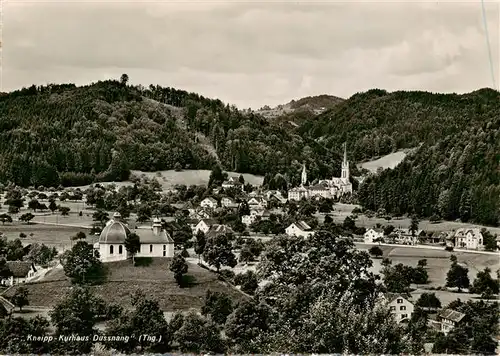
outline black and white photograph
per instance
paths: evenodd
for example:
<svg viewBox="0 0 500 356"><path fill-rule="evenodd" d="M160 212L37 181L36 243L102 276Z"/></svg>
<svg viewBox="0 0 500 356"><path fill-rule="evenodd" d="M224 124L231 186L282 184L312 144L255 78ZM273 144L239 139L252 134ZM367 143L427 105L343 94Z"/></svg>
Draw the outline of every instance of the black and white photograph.
<svg viewBox="0 0 500 356"><path fill-rule="evenodd" d="M436 1L376 0L0 0L0 354L96 355L155 354L185 355L500 355L500 1L496 0Z"/></svg>

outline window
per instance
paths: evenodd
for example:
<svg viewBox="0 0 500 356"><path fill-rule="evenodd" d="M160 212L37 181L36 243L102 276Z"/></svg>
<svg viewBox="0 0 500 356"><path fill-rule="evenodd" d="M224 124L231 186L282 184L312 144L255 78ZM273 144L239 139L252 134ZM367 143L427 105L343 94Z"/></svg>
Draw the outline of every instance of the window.
<svg viewBox="0 0 500 356"><path fill-rule="evenodd" d="M112 245L110 245L110 254L113 254L114 252L114 246Z"/></svg>
<svg viewBox="0 0 500 356"><path fill-rule="evenodd" d="M395 311L396 309L396 307L395 306L391 306L390 309L391 311Z"/></svg>
<svg viewBox="0 0 500 356"><path fill-rule="evenodd" d="M409 317L408 316L407 314L402 314L401 317L401 319L405 319Z"/></svg>
<svg viewBox="0 0 500 356"><path fill-rule="evenodd" d="M163 245L163 251L167 250L166 249L166 245Z"/></svg>
<svg viewBox="0 0 500 356"><path fill-rule="evenodd" d="M400 306L400 310L406 310L406 306Z"/></svg>
<svg viewBox="0 0 500 356"><path fill-rule="evenodd" d="M397 303L399 304L403 303L403 299L397 299Z"/></svg>
<svg viewBox="0 0 500 356"><path fill-rule="evenodd" d="M150 253L154 252L153 251L153 245L150 245Z"/></svg>
<svg viewBox="0 0 500 356"><path fill-rule="evenodd" d="M123 246L121 245L119 245L119 254L122 254L123 252Z"/></svg>

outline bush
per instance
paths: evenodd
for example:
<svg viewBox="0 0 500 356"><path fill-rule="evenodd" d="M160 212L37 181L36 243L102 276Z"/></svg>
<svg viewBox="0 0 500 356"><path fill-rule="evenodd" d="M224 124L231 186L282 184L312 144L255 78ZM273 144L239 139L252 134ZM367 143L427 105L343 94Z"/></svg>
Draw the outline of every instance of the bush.
<svg viewBox="0 0 500 356"><path fill-rule="evenodd" d="M181 256L185 258L186 258L190 257L188 251L185 249L183 249L181 253Z"/></svg>
<svg viewBox="0 0 500 356"><path fill-rule="evenodd" d="M445 249L445 251L450 251L450 252L454 250L454 247L452 246L446 246Z"/></svg>
<svg viewBox="0 0 500 356"><path fill-rule="evenodd" d="M234 283L235 274L232 270L226 269L224 269L220 271L219 276L219 280L226 280L229 282Z"/></svg>

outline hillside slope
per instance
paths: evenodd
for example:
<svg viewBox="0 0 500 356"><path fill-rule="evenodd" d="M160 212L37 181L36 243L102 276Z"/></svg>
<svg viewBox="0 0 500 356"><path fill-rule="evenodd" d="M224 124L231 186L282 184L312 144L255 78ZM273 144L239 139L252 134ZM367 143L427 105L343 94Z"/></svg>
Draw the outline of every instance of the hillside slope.
<svg viewBox="0 0 500 356"><path fill-rule="evenodd" d="M152 85L148 88L131 86L111 80L80 87L70 84L26 88L0 97L0 183L10 181L22 186L84 185L97 181L118 181L126 179L130 170L152 171L176 169L210 169L219 161L224 170L261 175L269 174L271 178L278 172L285 174L288 182L299 181L301 161L311 162L311 176L332 175L339 168L340 152L329 152L319 147L253 113L244 113L222 102L184 91ZM329 157L320 161L321 156Z"/></svg>
<svg viewBox="0 0 500 356"><path fill-rule="evenodd" d="M472 127L480 127L500 116L500 93L490 89L483 89L463 95L451 94L435 94L427 92L412 91L408 92L402 91L390 93L379 89L374 89L363 93L356 94L320 115L314 120L306 122L296 131L301 135L320 140L327 147L337 147L347 140L351 158L358 162L378 157L403 149L416 147L422 143L432 144L447 136L456 134Z"/></svg>
<svg viewBox="0 0 500 356"><path fill-rule="evenodd" d="M301 113L307 112L313 116L323 112L334 107L345 100L335 96L323 94L325 95L309 96L296 100L292 100L285 104L272 108L268 106L265 106L255 112L269 119L282 118L281 121L285 121L283 117L291 118L293 122L300 124L297 120L293 120L294 116L293 114L298 112ZM301 115L297 118L300 119Z"/></svg>

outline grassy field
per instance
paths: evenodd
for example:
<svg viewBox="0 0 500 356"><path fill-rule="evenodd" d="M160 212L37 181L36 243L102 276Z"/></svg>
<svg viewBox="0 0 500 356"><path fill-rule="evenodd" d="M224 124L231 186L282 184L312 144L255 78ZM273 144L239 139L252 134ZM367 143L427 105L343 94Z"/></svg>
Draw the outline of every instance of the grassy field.
<svg viewBox="0 0 500 356"><path fill-rule="evenodd" d="M175 281L169 267L170 259L153 259L151 265L144 267L134 267L131 261L124 261L107 263L108 273L108 279L104 284L91 287L95 293L110 302L119 304L126 308L131 308L130 295L140 289L146 296L156 298L159 302L161 309L167 312L201 307L207 290L223 292L227 293L235 300L240 300L244 296L230 286L218 280L215 274L200 267L195 264L189 263L189 269L187 275L191 286L184 288L180 288ZM29 289L31 305L50 308L57 304L70 290L71 284L67 281L62 269L56 269L46 275L43 281L24 285ZM16 286L5 293L4 297L11 297L15 292Z"/></svg>
<svg viewBox="0 0 500 356"><path fill-rule="evenodd" d="M500 234L500 227L491 227L473 224L451 221L444 221L437 223L432 223L427 220L421 220L419 223L419 229L426 231L436 232L457 230L459 228L471 228L476 227L480 229L484 227L494 234ZM379 223L381 226L392 225L398 228L409 228L411 222L411 218L402 218L387 220L382 218L372 217L370 218L362 214L357 217L356 224L358 226L368 228L374 227ZM353 209L361 206L352 204L334 204L334 212L330 214L330 215L335 223L342 223L346 217L352 214ZM316 214L321 224L324 218L324 214Z"/></svg>
<svg viewBox="0 0 500 356"><path fill-rule="evenodd" d="M373 173L376 173L378 168L384 168L382 169L392 168L396 167L406 156L409 150L403 150L401 151L395 152L381 157L377 159L365 162L358 164L359 167L366 169Z"/></svg>
<svg viewBox="0 0 500 356"><path fill-rule="evenodd" d="M451 262L449 258L453 253L457 258L459 263L466 265L469 270L468 274L471 284L474 280L478 272L483 270L488 266L492 271L492 277L496 279L496 270L500 267L498 255L486 255L461 252L450 252L442 250L418 249L407 247L378 246L384 251L383 257L391 258L393 266L399 263L416 267L419 259L427 259L427 264L426 269L428 273L430 283L426 285L420 286L411 294L415 300L424 292L430 292L435 293L444 305L458 298L464 301L478 298L478 296L466 293L457 293L445 291L429 291L428 287L444 287L446 283L446 275L450 267ZM373 260L372 272L380 274L382 269L381 263L383 258ZM372 245L356 244L360 250L368 250Z"/></svg>
<svg viewBox="0 0 500 356"><path fill-rule="evenodd" d="M34 224L27 225L16 222L10 224L0 225L0 232L4 233L8 240L13 240L20 237L20 233L24 233L28 236L20 240L24 243L22 244L42 243L50 247L55 247L61 252L71 246L71 242L70 237L81 231L87 234L89 242L93 242L93 239L89 235L89 229L78 228L65 226Z"/></svg>
<svg viewBox="0 0 500 356"><path fill-rule="evenodd" d="M156 178L162 186L163 191L167 191L173 189L175 185L182 184L189 186L190 185L207 185L211 171L209 170L185 170L181 171L167 170L168 171L151 172L135 171L131 171L131 174L137 176L144 176L151 179ZM243 174L245 181L253 185L262 185L263 177L250 174ZM128 181L126 182L112 182L102 183L103 185L113 183L118 187L133 184ZM228 172L229 177L239 177L240 173ZM89 185L78 187L81 189L86 189Z"/></svg>

